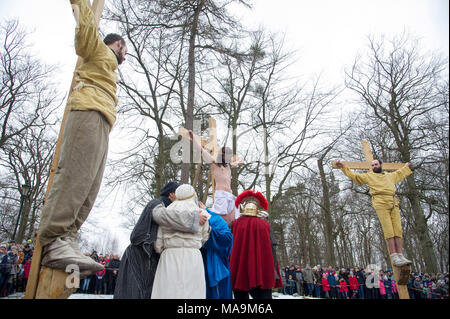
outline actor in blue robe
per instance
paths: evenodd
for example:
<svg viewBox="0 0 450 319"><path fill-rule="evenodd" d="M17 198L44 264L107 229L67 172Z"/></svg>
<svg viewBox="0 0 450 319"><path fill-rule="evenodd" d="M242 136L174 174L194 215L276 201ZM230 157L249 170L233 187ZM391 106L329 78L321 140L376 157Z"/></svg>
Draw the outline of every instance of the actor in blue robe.
<svg viewBox="0 0 450 319"><path fill-rule="evenodd" d="M205 270L207 299L232 299L232 289L230 272L229 257L233 243L233 236L229 227L225 220L219 215L208 209L206 209L211 216L209 220L209 224L211 228L210 237L201 249Z"/></svg>

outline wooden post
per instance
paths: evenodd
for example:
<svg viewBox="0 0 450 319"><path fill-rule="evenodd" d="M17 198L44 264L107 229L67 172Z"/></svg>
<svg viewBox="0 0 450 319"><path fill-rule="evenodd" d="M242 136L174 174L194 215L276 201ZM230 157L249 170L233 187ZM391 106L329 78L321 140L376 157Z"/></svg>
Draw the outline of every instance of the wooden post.
<svg viewBox="0 0 450 319"><path fill-rule="evenodd" d="M216 158L220 148L217 143L216 121L213 117L209 117L209 139L207 140L201 137L194 134L194 139L196 139L202 147L210 151L211 155ZM190 141L188 130L180 126L178 134L184 138ZM213 202L214 200L214 196L215 184L214 179L210 171L210 177L208 180L206 191L206 195L208 193L210 180L213 186ZM201 169L201 162L200 164L197 169ZM199 175L199 172L196 172L196 176ZM194 180L194 185L198 181Z"/></svg>
<svg viewBox="0 0 450 319"><path fill-rule="evenodd" d="M68 298L73 291L69 293L69 290L60 288L65 285L65 280L68 274L57 270L44 267L43 266L41 271L42 248L35 234L35 246L28 280L24 299L47 298ZM67 102L66 104L58 137L54 155L50 168L50 173L46 193L44 197L44 206L48 197L53 181L55 173L57 169L66 119L70 110ZM91 9L98 25L100 20L104 5L105 0L94 0ZM69 91L67 101L75 85L75 79L76 71L82 62L82 58L78 56L75 69Z"/></svg>
<svg viewBox="0 0 450 319"><path fill-rule="evenodd" d="M399 295L400 299L409 299L409 294L406 285L408 281L410 272L410 266L397 267L393 265L392 260L391 263L394 274L395 279L397 283ZM370 143L366 140L362 140L362 145L365 161L363 162L342 162L347 168L352 169L367 170L371 171L371 163L373 160L373 155L370 148ZM382 170L390 170L394 171L403 167L406 164L400 163L382 163ZM332 168L338 168L335 161L332 161Z"/></svg>
<svg viewBox="0 0 450 319"><path fill-rule="evenodd" d="M390 256L389 256L393 271L394 272L394 276L398 289L399 298L402 299L410 299L409 294L407 287L408 279L409 281L410 270L410 266L408 265L400 267L397 267L393 265L392 261Z"/></svg>
<svg viewBox="0 0 450 319"><path fill-rule="evenodd" d="M66 281L69 274L61 270L46 267L42 267L39 277L39 284L38 282L39 289L37 290L35 298L38 299L67 299L78 288L67 288Z"/></svg>
<svg viewBox="0 0 450 319"><path fill-rule="evenodd" d="M216 122L214 118L210 117L209 120L209 144L211 145L212 149L211 154L213 158L217 158L217 156L220 150L220 148L217 143L217 135ZM214 203L215 197L214 199L215 193L215 181L214 177L211 173L211 169L210 172L211 176L212 194L212 198ZM206 193L209 189L209 183L207 188Z"/></svg>

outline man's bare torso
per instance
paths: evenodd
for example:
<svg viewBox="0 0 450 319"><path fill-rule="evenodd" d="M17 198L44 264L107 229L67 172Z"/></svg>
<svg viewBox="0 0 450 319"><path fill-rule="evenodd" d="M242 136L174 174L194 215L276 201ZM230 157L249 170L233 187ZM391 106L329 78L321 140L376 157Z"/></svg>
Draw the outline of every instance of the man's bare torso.
<svg viewBox="0 0 450 319"><path fill-rule="evenodd" d="M216 164L217 163L212 163L211 166L211 171L213 178L214 176L216 186L215 187L216 190L222 190L231 193L231 169L229 164L224 167L224 166Z"/></svg>

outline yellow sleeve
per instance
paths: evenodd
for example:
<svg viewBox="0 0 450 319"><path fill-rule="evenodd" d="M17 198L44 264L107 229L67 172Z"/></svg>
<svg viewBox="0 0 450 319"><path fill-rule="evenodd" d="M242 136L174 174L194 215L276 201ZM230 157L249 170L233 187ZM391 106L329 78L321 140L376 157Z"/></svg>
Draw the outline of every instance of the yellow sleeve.
<svg viewBox="0 0 450 319"><path fill-rule="evenodd" d="M75 48L77 55L85 59L89 58L96 51L99 46L103 42L99 35L97 26L95 20L95 18L91 10L88 0L70 0L72 5L75 18L77 22L77 25L75 33Z"/></svg>
<svg viewBox="0 0 450 319"><path fill-rule="evenodd" d="M344 174L350 178L356 183L360 185L369 183L368 182L367 173L360 174L352 171L349 168L345 167L341 169Z"/></svg>
<svg viewBox="0 0 450 319"><path fill-rule="evenodd" d="M399 182L405 178L413 173L409 167L409 166L406 165L400 169L396 170L395 172L391 173L393 175L394 179L393 178L394 183L398 183Z"/></svg>

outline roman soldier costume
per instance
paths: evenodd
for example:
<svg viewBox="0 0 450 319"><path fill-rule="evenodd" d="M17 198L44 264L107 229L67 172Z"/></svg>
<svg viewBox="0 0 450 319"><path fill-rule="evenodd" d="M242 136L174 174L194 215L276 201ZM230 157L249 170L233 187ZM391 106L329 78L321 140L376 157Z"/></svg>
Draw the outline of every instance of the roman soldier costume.
<svg viewBox="0 0 450 319"><path fill-rule="evenodd" d="M233 235L233 247L230 257L230 267L233 293L236 299L247 299L249 294L255 299L270 299L272 296L272 289L278 287L282 287L281 278L278 265L274 254L273 243L271 240L271 228L269 223L265 220L262 210L268 210L268 202L262 193L251 190L246 190L237 197L235 203L236 208L240 207L241 216L232 223L230 227Z"/></svg>

